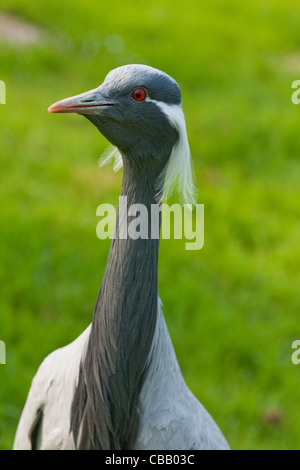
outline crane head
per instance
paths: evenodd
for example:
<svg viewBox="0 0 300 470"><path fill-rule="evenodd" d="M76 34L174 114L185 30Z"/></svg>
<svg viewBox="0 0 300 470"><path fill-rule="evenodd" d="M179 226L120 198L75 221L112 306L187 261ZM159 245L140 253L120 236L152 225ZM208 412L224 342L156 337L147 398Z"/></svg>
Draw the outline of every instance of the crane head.
<svg viewBox="0 0 300 470"><path fill-rule="evenodd" d="M83 115L95 125L98 129L120 152L123 163L139 173L147 173L158 179L164 180L167 172L166 185L169 194L173 190L173 186L177 184L185 202L193 202L193 190L190 155L183 112L181 106L181 96L180 89L176 81L165 73L152 67L138 64L132 64L119 67L109 72L103 82L99 87L89 91L57 102L48 108L49 113L75 113Z"/></svg>

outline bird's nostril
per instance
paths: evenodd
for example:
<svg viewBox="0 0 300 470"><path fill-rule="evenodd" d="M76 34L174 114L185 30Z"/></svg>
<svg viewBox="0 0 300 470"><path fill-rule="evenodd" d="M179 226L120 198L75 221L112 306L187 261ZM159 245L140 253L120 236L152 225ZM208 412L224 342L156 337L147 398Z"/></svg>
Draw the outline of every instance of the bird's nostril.
<svg viewBox="0 0 300 470"><path fill-rule="evenodd" d="M88 99L86 100L82 100L83 103L87 103L92 102L95 100L93 99Z"/></svg>

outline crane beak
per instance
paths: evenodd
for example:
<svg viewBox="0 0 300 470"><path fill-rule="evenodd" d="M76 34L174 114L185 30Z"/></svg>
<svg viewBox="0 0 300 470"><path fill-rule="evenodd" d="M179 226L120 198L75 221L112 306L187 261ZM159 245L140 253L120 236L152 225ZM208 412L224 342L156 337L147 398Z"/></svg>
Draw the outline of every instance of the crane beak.
<svg viewBox="0 0 300 470"><path fill-rule="evenodd" d="M48 112L53 113L67 113L90 114L99 114L99 109L105 107L114 105L110 102L105 97L98 88L69 98L67 98L59 101L53 104L48 108Z"/></svg>

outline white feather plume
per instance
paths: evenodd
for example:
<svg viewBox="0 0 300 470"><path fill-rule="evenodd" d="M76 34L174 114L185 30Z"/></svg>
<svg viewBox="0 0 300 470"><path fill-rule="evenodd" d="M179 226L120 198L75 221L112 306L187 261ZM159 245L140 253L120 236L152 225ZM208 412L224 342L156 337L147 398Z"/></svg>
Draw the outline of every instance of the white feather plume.
<svg viewBox="0 0 300 470"><path fill-rule="evenodd" d="M173 125L177 130L179 134L179 138L173 149L168 163L164 182L163 198L166 199L174 192L174 188L178 192L181 204L186 204L191 205L195 204L196 190L193 181L192 161L187 134L185 120L181 105L171 105L161 102L156 102L156 103L166 115L171 125ZM158 189L160 189L159 185L163 183L163 182L158 181Z"/></svg>
<svg viewBox="0 0 300 470"><path fill-rule="evenodd" d="M123 163L121 155L116 147L110 145L106 150L101 156L98 162L99 167L105 166L106 165L113 164L113 169L116 173L118 171L123 167Z"/></svg>

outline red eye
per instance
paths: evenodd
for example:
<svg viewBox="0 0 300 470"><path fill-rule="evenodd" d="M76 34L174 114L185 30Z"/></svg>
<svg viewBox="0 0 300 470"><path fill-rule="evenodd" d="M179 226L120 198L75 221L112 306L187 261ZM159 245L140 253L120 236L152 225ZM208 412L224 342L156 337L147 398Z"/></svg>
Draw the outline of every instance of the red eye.
<svg viewBox="0 0 300 470"><path fill-rule="evenodd" d="M147 93L145 89L141 88L138 88L134 90L132 94L133 99L137 101L142 101L146 99Z"/></svg>

